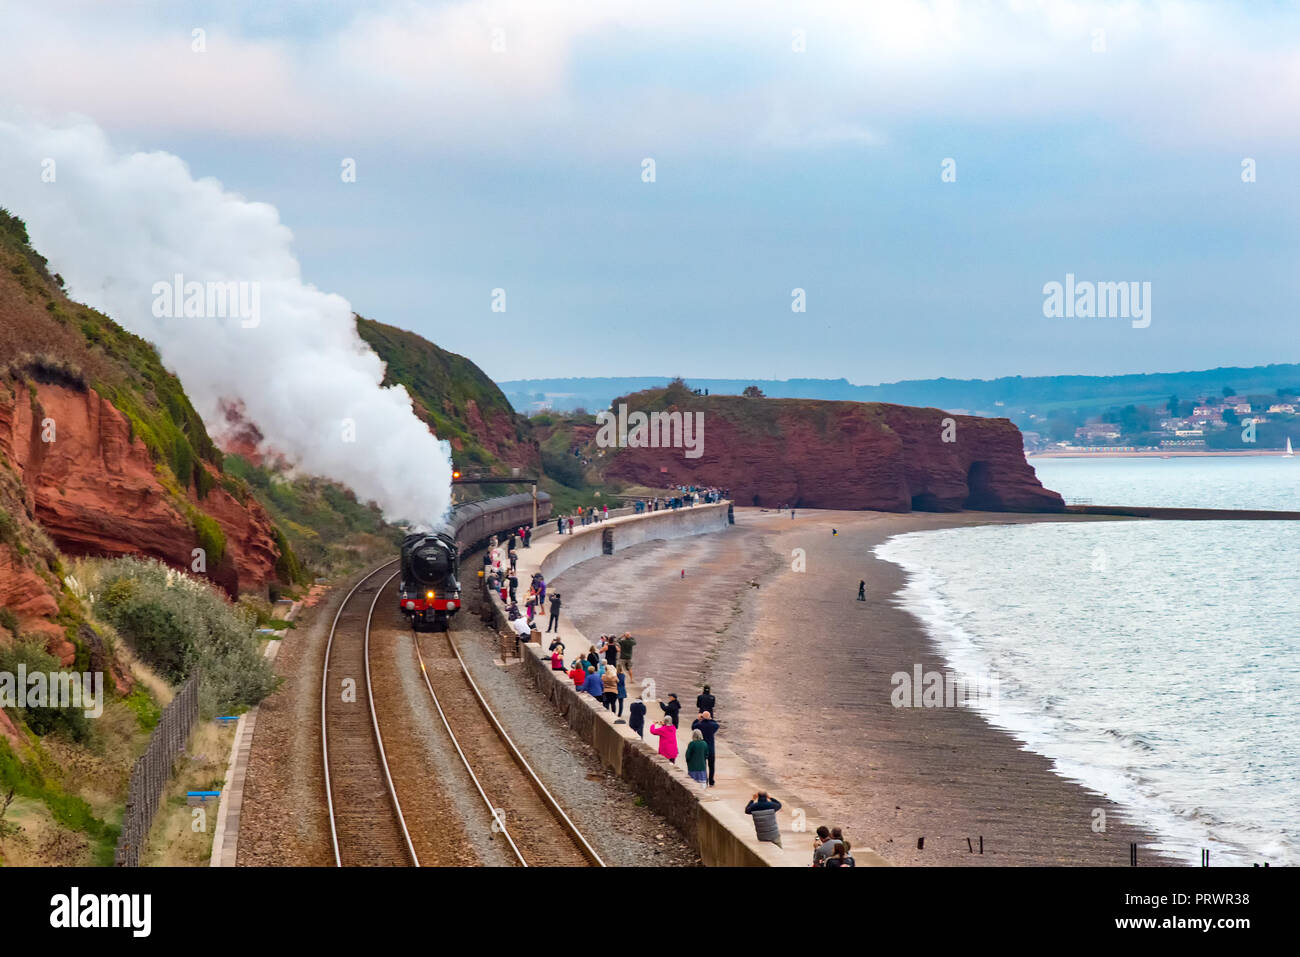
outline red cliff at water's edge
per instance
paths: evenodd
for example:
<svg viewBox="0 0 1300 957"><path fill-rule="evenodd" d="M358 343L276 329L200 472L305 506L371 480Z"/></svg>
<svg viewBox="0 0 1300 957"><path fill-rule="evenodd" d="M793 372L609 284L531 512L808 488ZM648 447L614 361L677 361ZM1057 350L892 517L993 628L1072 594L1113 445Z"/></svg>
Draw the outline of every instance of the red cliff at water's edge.
<svg viewBox="0 0 1300 957"><path fill-rule="evenodd" d="M604 450L605 476L655 487L686 484L728 487L737 504L892 511L973 509L1038 512L1063 511L1062 496L1043 487L1025 459L1020 431L1008 420L955 415L939 410L877 403L693 395L688 389L668 388L617 399L631 410L690 413L704 425L699 457L688 457L682 448L624 447Z"/></svg>

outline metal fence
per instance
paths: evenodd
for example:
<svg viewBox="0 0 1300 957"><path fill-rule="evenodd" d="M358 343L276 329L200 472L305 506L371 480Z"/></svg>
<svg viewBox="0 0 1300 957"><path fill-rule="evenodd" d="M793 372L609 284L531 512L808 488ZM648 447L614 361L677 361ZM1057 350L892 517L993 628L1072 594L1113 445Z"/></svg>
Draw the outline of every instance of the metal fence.
<svg viewBox="0 0 1300 957"><path fill-rule="evenodd" d="M199 674L196 669L164 710L151 736L148 747L134 765L130 778L121 834L116 847L114 862L116 866L138 866L141 852L144 847L163 792L171 778L176 757L182 752L199 716Z"/></svg>

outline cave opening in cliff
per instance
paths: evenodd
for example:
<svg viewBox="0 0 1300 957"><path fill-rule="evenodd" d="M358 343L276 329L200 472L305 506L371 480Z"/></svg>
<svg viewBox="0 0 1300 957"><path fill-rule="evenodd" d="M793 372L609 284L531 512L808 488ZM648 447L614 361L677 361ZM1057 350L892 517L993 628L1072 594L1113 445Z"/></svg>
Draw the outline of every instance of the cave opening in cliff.
<svg viewBox="0 0 1300 957"><path fill-rule="evenodd" d="M969 466L967 477L967 485L968 495L962 507L974 509L1000 508L1000 501L994 490L993 471L991 464L986 461L976 461Z"/></svg>
<svg viewBox="0 0 1300 957"><path fill-rule="evenodd" d="M945 506L935 494L927 491L911 496L911 509L915 511L936 512L953 511L952 506Z"/></svg>

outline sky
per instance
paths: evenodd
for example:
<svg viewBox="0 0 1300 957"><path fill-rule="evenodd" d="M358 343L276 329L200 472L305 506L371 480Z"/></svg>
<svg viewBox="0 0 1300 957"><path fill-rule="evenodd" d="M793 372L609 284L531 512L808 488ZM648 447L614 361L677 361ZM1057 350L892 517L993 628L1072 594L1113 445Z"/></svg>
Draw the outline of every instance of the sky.
<svg viewBox="0 0 1300 957"><path fill-rule="evenodd" d="M553 0L339 3L277 0L189 3L0 0L0 121L56 128L91 123L119 153L174 153L197 179L276 210L306 282L371 318L411 329L475 361L493 378L642 375L756 378L825 377L869 384L906 378L1128 373L1300 361L1294 322L1300 295L1300 12L1289 2L836 2ZM1150 283L1150 321L1044 316L1045 286L1075 281ZM807 311L791 311L799 288Z"/></svg>

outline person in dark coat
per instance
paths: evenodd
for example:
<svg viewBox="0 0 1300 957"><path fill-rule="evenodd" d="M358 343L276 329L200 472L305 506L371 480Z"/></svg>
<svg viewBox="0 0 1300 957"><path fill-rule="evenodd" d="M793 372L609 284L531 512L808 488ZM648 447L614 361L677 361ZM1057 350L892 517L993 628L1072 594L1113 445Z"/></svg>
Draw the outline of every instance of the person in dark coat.
<svg viewBox="0 0 1300 957"><path fill-rule="evenodd" d="M715 710L716 698L712 693L708 684L703 686L703 691L697 698L697 711L702 712L712 712Z"/></svg>
<svg viewBox="0 0 1300 957"><path fill-rule="evenodd" d="M679 714L681 706L680 702L675 694L670 694L668 703L658 702L666 718L672 723L675 728L679 726Z"/></svg>
<svg viewBox="0 0 1300 957"><path fill-rule="evenodd" d="M715 743L715 737L719 727L719 723L712 719L711 713L706 710L701 713L699 718L692 723L691 730L700 730L708 747L708 786L713 786L715 782L716 752Z"/></svg>
<svg viewBox="0 0 1300 957"><path fill-rule="evenodd" d="M509 586L509 592L510 600L512 603L516 602L516 594L518 583L518 579L512 567L508 580Z"/></svg>
<svg viewBox="0 0 1300 957"><path fill-rule="evenodd" d="M782 806L780 801L772 798L765 792L760 791L755 793L745 809L745 813L753 817L758 840L769 842L782 846L779 827L776 818L776 812L780 810Z"/></svg>
<svg viewBox="0 0 1300 957"><path fill-rule="evenodd" d="M640 698L636 698L629 707L629 714L628 723L630 728L640 737L644 738L644 722L646 710L646 705Z"/></svg>
<svg viewBox="0 0 1300 957"><path fill-rule="evenodd" d="M563 527L564 521L562 517L557 517L556 521L557 527L557 534L563 534Z"/></svg>
<svg viewBox="0 0 1300 957"><path fill-rule="evenodd" d="M547 631L558 631L558 623L561 605L561 596L559 592L555 592L550 598L550 615L549 617Z"/></svg>

